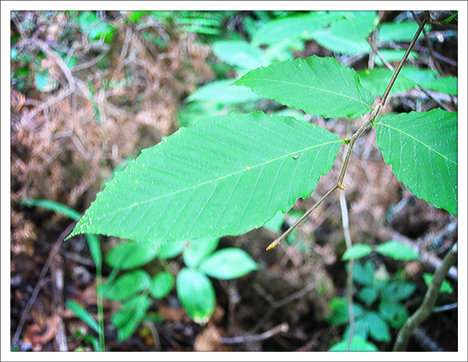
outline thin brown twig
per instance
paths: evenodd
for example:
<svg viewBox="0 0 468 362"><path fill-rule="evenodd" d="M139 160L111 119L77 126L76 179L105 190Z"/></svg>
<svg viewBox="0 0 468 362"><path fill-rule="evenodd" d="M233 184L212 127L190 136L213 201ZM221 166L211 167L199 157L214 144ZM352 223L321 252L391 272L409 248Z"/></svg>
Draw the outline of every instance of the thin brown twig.
<svg viewBox="0 0 468 362"><path fill-rule="evenodd" d="M319 331L314 334L308 343L304 346L298 349L297 352L302 352L309 351L318 344L318 340L321 336L325 334L326 329L320 329Z"/></svg>
<svg viewBox="0 0 468 362"><path fill-rule="evenodd" d="M436 24L448 27L455 29L458 29L458 26L455 24L445 23L447 22L437 20L427 15L425 16L427 17L429 22L433 24ZM427 13L429 13L429 11L424 12Z"/></svg>
<svg viewBox="0 0 468 362"><path fill-rule="evenodd" d="M436 52L434 52L434 56L439 59L450 65L455 66L453 67L458 67L458 63L448 58L447 58ZM406 46L405 46L391 42L389 43L385 43L381 44L381 47L389 48L394 49L406 49ZM413 48L413 50L421 52L429 52L429 51L426 47L415 45Z"/></svg>
<svg viewBox="0 0 468 362"><path fill-rule="evenodd" d="M277 334L286 332L289 330L289 326L286 322L275 327L268 331L258 335L247 335L238 337L228 338L221 338L221 344L235 344L244 343L255 342L267 339Z"/></svg>
<svg viewBox="0 0 468 362"><path fill-rule="evenodd" d="M427 34L427 33L424 27L423 29L423 33L426 45L429 52L430 56L432 59L435 67L440 75L443 75L442 71L439 64L438 63L435 58L432 46ZM417 18L415 13L413 12L415 11L411 11L413 18L418 24L420 24L420 20Z"/></svg>
<svg viewBox="0 0 468 362"><path fill-rule="evenodd" d="M417 40L428 20L426 16L419 26L418 30L413 38L404 55L398 66L383 95L381 99L382 103L385 104L386 99L398 76L401 70L401 69L406 61Z"/></svg>
<svg viewBox="0 0 468 362"><path fill-rule="evenodd" d="M394 68L383 56L375 44L375 43L369 35L367 38L366 38L370 45L372 50L380 58L382 62L389 70L393 71L394 69Z"/></svg>
<svg viewBox="0 0 468 362"><path fill-rule="evenodd" d="M423 93L431 100L435 102L442 108L449 112L452 112L456 110L450 108L441 102L437 99L433 97L432 96L428 91L419 86L416 86L415 89L416 89ZM453 105L455 109L456 107L453 102Z"/></svg>

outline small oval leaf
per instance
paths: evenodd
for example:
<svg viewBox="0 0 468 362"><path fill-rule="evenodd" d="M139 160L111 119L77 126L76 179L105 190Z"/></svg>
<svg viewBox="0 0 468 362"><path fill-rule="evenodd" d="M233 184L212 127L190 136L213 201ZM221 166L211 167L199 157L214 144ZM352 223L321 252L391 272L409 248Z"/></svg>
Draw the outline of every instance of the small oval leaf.
<svg viewBox="0 0 468 362"><path fill-rule="evenodd" d="M200 266L200 270L201 270L211 277L228 280L240 277L250 272L258 269L258 265L255 262L246 252L241 249L235 248L227 248L218 251L208 258L203 261Z"/></svg>
<svg viewBox="0 0 468 362"><path fill-rule="evenodd" d="M449 282L447 280L443 280L443 281L440 288L440 293L446 293L451 294L453 293L453 289ZM433 275L428 273L424 273L423 276L424 281L428 288L431 283L433 278Z"/></svg>
<svg viewBox="0 0 468 362"><path fill-rule="evenodd" d="M118 330L118 340L123 341L130 337L135 331L145 316L147 311L151 305L151 300L147 296L144 295L133 298L122 306L121 309L114 314L111 318L111 322Z"/></svg>
<svg viewBox="0 0 468 362"><path fill-rule="evenodd" d="M416 289L416 285L413 283L401 281L394 281L384 286L382 292L382 300L393 301L399 301L404 300L408 298L413 294Z"/></svg>
<svg viewBox="0 0 468 362"><path fill-rule="evenodd" d="M205 239L201 239L195 240L190 242L188 246L184 251L183 256L185 264L189 267L196 267L202 259L210 254L215 250L218 245L220 238L207 238Z"/></svg>
<svg viewBox="0 0 468 362"><path fill-rule="evenodd" d="M391 326L398 329L402 327L405 323L409 316L407 309L403 305L399 303L391 302L384 301L379 304L379 312L388 322Z"/></svg>
<svg viewBox="0 0 468 362"><path fill-rule="evenodd" d="M357 259L358 259L367 255L371 253L372 251L372 247L366 244L355 244L348 248L343 255L342 260Z"/></svg>
<svg viewBox="0 0 468 362"><path fill-rule="evenodd" d="M159 248L156 243L149 241L138 242L130 241L118 244L111 249L106 256L106 261L111 267L124 270L139 267L147 263L155 258L159 250Z"/></svg>
<svg viewBox="0 0 468 362"><path fill-rule="evenodd" d="M69 308L78 317L86 323L95 331L99 334L100 328L96 320L92 317L90 313L80 305L74 301L72 300L67 300L65 304L67 308Z"/></svg>
<svg viewBox="0 0 468 362"><path fill-rule="evenodd" d="M115 280L110 283L105 283L102 287L102 294L106 299L113 300L123 300L146 289L151 289L151 279L147 272L143 270L136 270L124 274Z"/></svg>
<svg viewBox="0 0 468 362"><path fill-rule="evenodd" d="M177 277L177 292L180 302L191 319L197 323L202 324L206 324L213 313L215 308L215 293L211 282L205 275L196 270L185 268L183 268L179 273Z"/></svg>
<svg viewBox="0 0 468 362"><path fill-rule="evenodd" d="M416 260L419 258L419 254L410 247L398 241L394 240L391 240L377 246L375 250L379 253L386 256L390 257L396 260Z"/></svg>
<svg viewBox="0 0 468 362"><path fill-rule="evenodd" d="M157 299L164 298L172 289L175 283L174 276L170 273L165 271L157 274L153 277L152 282L151 296Z"/></svg>
<svg viewBox="0 0 468 362"><path fill-rule="evenodd" d="M369 333L374 340L381 342L389 342L391 338L388 325L377 313L371 311L366 314L366 318L368 326Z"/></svg>
<svg viewBox="0 0 468 362"><path fill-rule="evenodd" d="M158 244L159 248L159 250L157 254L157 257L163 259L167 259L175 257L179 255L184 249L186 245L186 241L181 241L179 242L166 242L160 243Z"/></svg>

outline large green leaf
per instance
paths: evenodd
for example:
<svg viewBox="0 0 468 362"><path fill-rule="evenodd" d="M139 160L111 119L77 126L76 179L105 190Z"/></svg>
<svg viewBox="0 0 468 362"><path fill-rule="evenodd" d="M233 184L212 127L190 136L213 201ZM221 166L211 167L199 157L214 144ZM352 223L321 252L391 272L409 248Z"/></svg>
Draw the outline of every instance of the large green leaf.
<svg viewBox="0 0 468 362"><path fill-rule="evenodd" d="M276 19L267 23L255 33L252 39L252 43L257 45L264 44L270 45L281 42L298 38L307 38L316 31L328 25L332 22L343 18L343 13L335 12L309 12L311 13L290 16L285 18Z"/></svg>
<svg viewBox="0 0 468 362"><path fill-rule="evenodd" d="M347 18L332 23L330 27L313 33L312 37L322 46L335 52L338 52L344 54L365 54L370 52L371 48L366 38L376 27L379 22L379 19L376 12L353 12L348 14Z"/></svg>
<svg viewBox="0 0 468 362"><path fill-rule="evenodd" d="M260 112L248 114L229 114L220 117L203 119L191 127L181 129L155 146L145 150L121 172L116 173L115 177L97 197L75 228L71 236L79 233L92 232L116 236L133 240L175 241L240 234L261 226L273 217L279 210L286 212L293 206L297 198L306 198L310 196L317 184L320 177L328 172L333 164L341 144L338 136L312 124L289 117L272 117Z"/></svg>
<svg viewBox="0 0 468 362"><path fill-rule="evenodd" d="M421 113L413 112L392 117L386 117L382 119L377 128L377 143L386 163L392 166L395 176L406 185L409 190L418 197L423 198L436 207L443 208L457 216L458 175L457 146L457 112L449 112L436 109L431 111Z"/></svg>
<svg viewBox="0 0 468 362"><path fill-rule="evenodd" d="M368 112L374 100L371 93L361 85L358 77L355 71L341 65L333 58L322 58L314 56L305 59L299 59L273 64L268 67L263 67L252 70L233 84L249 87L256 93L262 96L275 99L279 102L290 107L303 110L308 113L328 117L356 117Z"/></svg>
<svg viewBox="0 0 468 362"><path fill-rule="evenodd" d="M455 77L442 77L442 78L426 81L421 84L421 87L427 90L431 90L452 95L458 95L458 79Z"/></svg>

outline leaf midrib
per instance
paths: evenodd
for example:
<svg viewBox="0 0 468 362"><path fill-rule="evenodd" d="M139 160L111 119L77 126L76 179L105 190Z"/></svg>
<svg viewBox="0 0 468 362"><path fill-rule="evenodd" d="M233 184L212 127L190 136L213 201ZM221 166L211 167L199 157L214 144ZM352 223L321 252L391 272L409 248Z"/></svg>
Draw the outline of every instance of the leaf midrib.
<svg viewBox="0 0 468 362"><path fill-rule="evenodd" d="M458 166L458 164L439 152L432 148L428 145L411 135L407 133L402 130L389 125L384 123L380 123L379 125L384 126L391 129L396 131L410 138L419 143L427 148L431 151L439 155L439 156L452 163L456 166Z"/></svg>
<svg viewBox="0 0 468 362"><path fill-rule="evenodd" d="M254 166L251 166L250 169L245 168L227 175L213 179L203 183L198 184L179 190L146 200L142 202L132 204L128 206L106 214L99 217L93 218L99 220L131 208L145 204L149 202L153 202L162 198L168 197L177 194L196 188L231 177L237 174L250 171L256 168L261 167L273 162L290 157L297 154L305 152L318 147L322 147L329 144L340 143L340 140L335 140L310 147L292 152L283 156L272 159Z"/></svg>

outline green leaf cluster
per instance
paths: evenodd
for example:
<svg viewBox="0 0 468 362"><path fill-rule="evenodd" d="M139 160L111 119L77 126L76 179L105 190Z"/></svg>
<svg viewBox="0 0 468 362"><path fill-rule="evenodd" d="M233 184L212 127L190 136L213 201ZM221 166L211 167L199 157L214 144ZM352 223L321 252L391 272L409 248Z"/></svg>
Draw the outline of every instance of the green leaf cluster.
<svg viewBox="0 0 468 362"><path fill-rule="evenodd" d="M152 303L151 297L155 299L161 299L167 296L175 286L179 300L190 318L196 322L203 324L207 322L213 313L216 301L214 288L208 277L227 280L241 277L259 268L247 253L237 248L226 248L215 252L219 242L219 238L196 239L190 242L177 242L156 244L148 241L137 242L129 241L114 246L106 256L106 262L114 268L114 275L120 270L130 270L116 278L111 276L99 291L106 299L119 301L123 303L121 309L115 313L111 319L113 326L118 329L119 340L124 340L131 336L138 326L148 315L148 311ZM168 269L156 273L152 276L145 270L140 268L157 258L162 261L179 256L181 253L186 267L182 268L176 276Z"/></svg>
<svg viewBox="0 0 468 362"><path fill-rule="evenodd" d="M390 342L391 338L390 327L397 328L401 328L409 316L406 308L402 302L410 297L416 289L416 284L400 280L390 280L390 278L384 269L375 270L373 262L369 260L362 264L355 261L353 272L353 279L360 287L357 291L357 296L365 305L365 307L358 303L353 303L355 323L354 336L360 337L363 341L367 341L369 337L378 342ZM340 297L330 300L330 304L331 313L326 321L332 325L341 325L349 322L349 317L348 303L346 299ZM347 341L349 333L349 325L343 336L343 341ZM375 302L378 301L377 310L371 309ZM334 348L342 348L335 345Z"/></svg>

